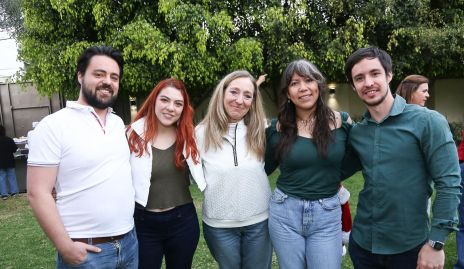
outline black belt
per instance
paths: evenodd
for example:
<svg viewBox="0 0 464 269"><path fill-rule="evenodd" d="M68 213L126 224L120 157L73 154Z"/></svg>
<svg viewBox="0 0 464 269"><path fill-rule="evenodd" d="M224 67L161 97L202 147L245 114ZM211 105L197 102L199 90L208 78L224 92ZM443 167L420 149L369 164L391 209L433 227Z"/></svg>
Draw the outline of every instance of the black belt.
<svg viewBox="0 0 464 269"><path fill-rule="evenodd" d="M86 238L72 238L72 240L76 242L80 242L93 245L106 243L111 242L112 242L123 239L128 233L120 235L105 237Z"/></svg>

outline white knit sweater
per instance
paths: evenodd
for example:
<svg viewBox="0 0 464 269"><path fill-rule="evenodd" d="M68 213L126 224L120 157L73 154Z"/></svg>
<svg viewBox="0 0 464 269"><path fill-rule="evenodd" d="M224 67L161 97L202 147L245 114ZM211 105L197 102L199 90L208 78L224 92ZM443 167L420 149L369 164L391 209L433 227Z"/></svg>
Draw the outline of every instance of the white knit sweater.
<svg viewBox="0 0 464 269"><path fill-rule="evenodd" d="M226 228L241 227L258 223L268 218L268 208L271 192L269 182L264 170L264 162L258 159L252 154L248 152L246 144L246 136L247 128L243 121L236 124L231 124L229 133L224 136L222 147L221 149L215 149L210 147L206 153L204 150L204 134L205 126L201 125L197 126L196 131L197 143L200 151L205 179L206 179L207 186L204 192L203 213L203 221L210 226L218 228Z"/></svg>

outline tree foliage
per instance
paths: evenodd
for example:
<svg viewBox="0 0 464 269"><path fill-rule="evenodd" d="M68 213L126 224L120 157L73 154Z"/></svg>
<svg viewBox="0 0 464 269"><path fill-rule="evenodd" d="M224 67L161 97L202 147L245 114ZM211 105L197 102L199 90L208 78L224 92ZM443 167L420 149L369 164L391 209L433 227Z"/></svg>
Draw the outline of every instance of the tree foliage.
<svg viewBox="0 0 464 269"><path fill-rule="evenodd" d="M396 62L397 71L403 74L415 73L424 74L432 79L437 78L444 78L463 77L464 73L464 0L446 1L442 0L420 1L412 1L398 2L395 8L394 14L398 14L401 23L393 18L390 19L391 29L388 42L385 46L392 54Z"/></svg>
<svg viewBox="0 0 464 269"><path fill-rule="evenodd" d="M0 30L7 31L14 35L18 32L21 31L23 23L21 13L21 0L0 0Z"/></svg>
<svg viewBox="0 0 464 269"><path fill-rule="evenodd" d="M22 79L34 81L41 93L49 93L62 90L67 96L75 94L75 61L84 48L94 44L106 44L117 48L123 52L126 64L122 87L133 95L145 95L161 79L173 76L184 80L195 104L208 96L220 78L235 69L248 69L252 74L269 73L270 84L277 88L281 72L288 62L297 58L305 58L315 63L331 81L344 82L343 68L345 60L355 49L369 45L376 45L389 51L394 58L396 78L409 73L420 73L433 78L450 77L462 77L464 69L464 1L424 0L353 0L349 1L323 0L228 0L222 1L204 0L29 0L22 2L22 12L24 19L24 29L18 37L20 45L20 57L25 63L26 69Z"/></svg>

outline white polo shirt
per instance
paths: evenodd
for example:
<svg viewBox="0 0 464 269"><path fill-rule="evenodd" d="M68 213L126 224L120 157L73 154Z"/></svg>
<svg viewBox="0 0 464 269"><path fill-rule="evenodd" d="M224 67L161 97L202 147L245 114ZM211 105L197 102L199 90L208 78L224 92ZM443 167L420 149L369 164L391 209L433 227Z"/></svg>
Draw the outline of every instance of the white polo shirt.
<svg viewBox="0 0 464 269"><path fill-rule="evenodd" d="M56 184L57 199L56 204L63 223L70 237L75 238L104 237L123 234L133 229L134 191L131 178L131 170L129 160L130 155L123 122L119 117L109 111L106 118L106 125L102 127L92 107L68 101L65 108L44 118L34 130L34 138L29 146L28 166L58 166L58 172Z"/></svg>

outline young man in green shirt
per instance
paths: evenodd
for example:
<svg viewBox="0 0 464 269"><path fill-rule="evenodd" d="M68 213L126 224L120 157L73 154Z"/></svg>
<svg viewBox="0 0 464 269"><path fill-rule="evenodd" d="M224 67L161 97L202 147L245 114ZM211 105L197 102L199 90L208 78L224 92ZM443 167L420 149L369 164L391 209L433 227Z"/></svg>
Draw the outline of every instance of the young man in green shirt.
<svg viewBox="0 0 464 269"><path fill-rule="evenodd" d="M450 232L456 229L457 219L456 210L459 202L460 190L460 174L456 149L446 119L437 112L420 106L407 104L402 97L392 95L389 85L393 75L391 57L384 51L374 46L357 50L348 59L345 66L345 73L353 88L365 105L367 109L363 119L353 127L350 134L349 143L359 158L365 180L364 186L360 194L349 245L350 256L356 269L393 268L443 268L445 259L443 248L445 240ZM427 213L427 201L432 193L432 181L436 190L436 197L433 206L433 217L430 223Z"/></svg>

